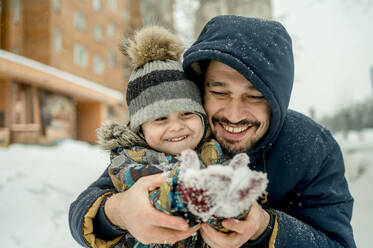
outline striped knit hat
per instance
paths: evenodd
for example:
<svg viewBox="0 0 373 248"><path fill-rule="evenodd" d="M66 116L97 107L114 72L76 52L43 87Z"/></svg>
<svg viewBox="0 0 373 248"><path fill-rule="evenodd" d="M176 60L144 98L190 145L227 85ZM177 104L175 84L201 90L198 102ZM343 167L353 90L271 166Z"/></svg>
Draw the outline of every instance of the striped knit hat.
<svg viewBox="0 0 373 248"><path fill-rule="evenodd" d="M124 48L124 52L130 57L134 69L128 82L126 98L130 117L130 129L138 134L141 125L146 122L169 114L175 112L194 112L200 115L205 127L206 117L201 101L201 96L198 86L193 82L187 79L184 73L180 59L183 49L182 43L177 36L171 33L164 28L157 26L140 29L135 35L133 40L129 40L127 47Z"/></svg>

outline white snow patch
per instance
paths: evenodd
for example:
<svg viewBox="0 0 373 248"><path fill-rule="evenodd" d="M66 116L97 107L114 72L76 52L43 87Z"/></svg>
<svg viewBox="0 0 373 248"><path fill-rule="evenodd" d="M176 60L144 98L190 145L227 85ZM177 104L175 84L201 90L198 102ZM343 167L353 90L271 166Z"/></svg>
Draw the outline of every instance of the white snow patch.
<svg viewBox="0 0 373 248"><path fill-rule="evenodd" d="M9 147L0 149L0 192L1 198L0 211L1 215L0 226L0 231L2 238L2 247L20 247L24 248L35 247L53 247L57 248L80 247L73 239L70 233L68 223L68 209L71 202L92 182L99 177L109 163L109 155L98 148L82 142L67 140L56 146L46 147L35 145L26 145L16 144Z"/></svg>
<svg viewBox="0 0 373 248"><path fill-rule="evenodd" d="M341 133L337 133L336 138L339 144L341 145L344 157L346 169L346 174L349 184L351 193L355 199L352 223L354 231L355 240L358 248L370 248L373 242L373 238L371 230L371 226L373 218L373 214L372 210L373 206L373 198L371 192L373 188L373 129L366 129L359 132L352 131L348 133L347 138Z"/></svg>

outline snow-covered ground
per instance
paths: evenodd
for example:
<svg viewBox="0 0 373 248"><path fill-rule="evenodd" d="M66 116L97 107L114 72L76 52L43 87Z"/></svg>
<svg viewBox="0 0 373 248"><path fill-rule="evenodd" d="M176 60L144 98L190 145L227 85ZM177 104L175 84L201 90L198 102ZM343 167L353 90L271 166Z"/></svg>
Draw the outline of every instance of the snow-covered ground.
<svg viewBox="0 0 373 248"><path fill-rule="evenodd" d="M0 148L0 231L2 238L1 247L13 248L35 248L52 247L56 248L79 247L71 237L68 226L68 209L69 205L85 187L102 173L108 163L108 154L97 147L79 141L66 140L55 146L22 145L18 144L5 148ZM346 139L341 133L335 136L343 148L345 158L347 175L352 193L355 199L355 208L352 222L358 247L363 248L370 248L373 241L371 233L371 222L373 218L373 198L369 192L373 187L373 130L365 130L359 133L350 132Z"/></svg>
<svg viewBox="0 0 373 248"><path fill-rule="evenodd" d="M67 140L56 146L46 147L35 145L26 145L16 144L4 149L0 149L0 194L1 198L0 211L0 231L2 238L1 247L11 248L15 247L30 248L54 247L56 248L79 247L70 234L68 223L68 206L77 197L78 193L84 189L103 172L108 163L108 155L97 147L82 142Z"/></svg>
<svg viewBox="0 0 373 248"><path fill-rule="evenodd" d="M369 193L373 188L373 129L365 130L359 132L349 132L347 138L341 133L336 134L336 138L343 150L346 168L346 175L349 182L351 192L355 200L355 206L352 221L356 243L358 248L368 248L372 247L373 239L371 228L373 217L373 194Z"/></svg>

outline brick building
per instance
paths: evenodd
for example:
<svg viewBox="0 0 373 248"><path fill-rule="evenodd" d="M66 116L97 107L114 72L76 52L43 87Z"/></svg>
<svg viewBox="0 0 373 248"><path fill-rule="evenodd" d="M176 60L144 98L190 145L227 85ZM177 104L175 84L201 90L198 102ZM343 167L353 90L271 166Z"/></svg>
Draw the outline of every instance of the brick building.
<svg viewBox="0 0 373 248"><path fill-rule="evenodd" d="M129 73L128 62L120 53L119 46L123 38L133 33L134 29L140 27L143 21L142 12L152 10L146 7L146 1L125 0L85 0L73 1L51 0L0 0L0 144L23 142L32 143L52 142L64 138L74 138L90 142L96 142L95 130L105 120L111 119L126 123L126 108L123 98ZM169 16L166 20L172 21L172 10L171 6L163 16Z"/></svg>

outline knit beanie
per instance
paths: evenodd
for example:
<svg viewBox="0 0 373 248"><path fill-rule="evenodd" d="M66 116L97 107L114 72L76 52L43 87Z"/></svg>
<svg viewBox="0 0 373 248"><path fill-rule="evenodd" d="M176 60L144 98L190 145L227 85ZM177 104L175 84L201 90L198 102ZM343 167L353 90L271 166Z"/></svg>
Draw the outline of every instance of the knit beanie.
<svg viewBox="0 0 373 248"><path fill-rule="evenodd" d="M130 76L127 88L126 98L130 117L130 129L138 134L142 124L146 122L169 114L175 112L194 112L201 116L204 129L206 125L206 115L202 105L201 95L198 86L193 82L187 79L180 61L181 55L184 49L182 43L178 37L162 27L156 26L141 29L135 33L134 38L124 47L124 51L129 57L133 67L133 71Z"/></svg>

